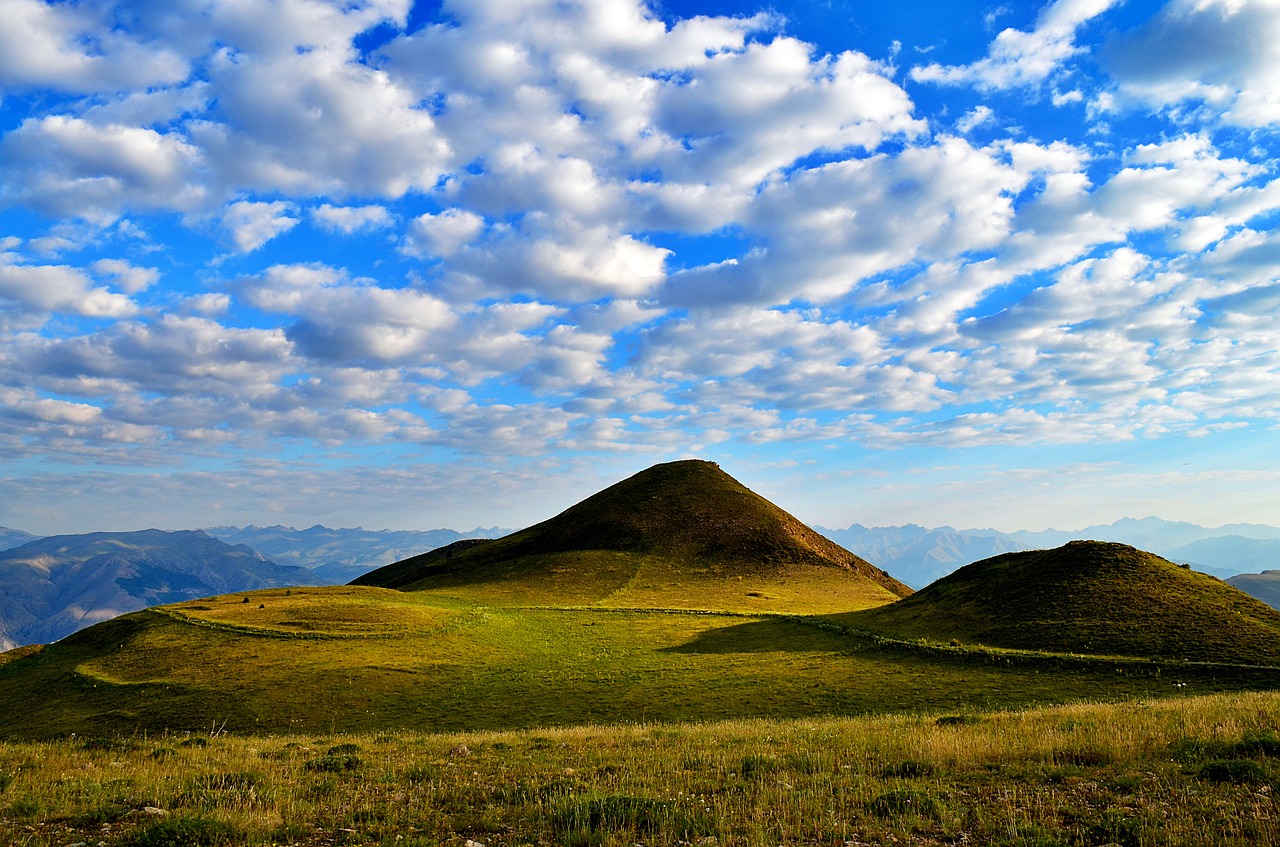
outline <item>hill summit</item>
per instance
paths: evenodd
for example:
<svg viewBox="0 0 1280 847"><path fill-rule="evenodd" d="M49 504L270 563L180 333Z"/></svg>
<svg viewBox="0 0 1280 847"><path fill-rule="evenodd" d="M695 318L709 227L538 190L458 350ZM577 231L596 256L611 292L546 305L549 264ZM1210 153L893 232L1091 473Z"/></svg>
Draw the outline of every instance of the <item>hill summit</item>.
<svg viewBox="0 0 1280 847"><path fill-rule="evenodd" d="M488 602L576 603L608 606L788 611L837 611L881 605L912 593L910 588L826 538L738 482L710 461L687 460L655 465L592 496L548 520L501 539L448 547L389 565L356 580L354 584L487 597Z"/></svg>
<svg viewBox="0 0 1280 847"><path fill-rule="evenodd" d="M989 558L961 568L899 603L846 616L846 622L857 627L911 638L918 637L1010 648L1280 666L1280 613L1217 579L1122 543L1075 540L1055 549L1015 552Z"/></svg>

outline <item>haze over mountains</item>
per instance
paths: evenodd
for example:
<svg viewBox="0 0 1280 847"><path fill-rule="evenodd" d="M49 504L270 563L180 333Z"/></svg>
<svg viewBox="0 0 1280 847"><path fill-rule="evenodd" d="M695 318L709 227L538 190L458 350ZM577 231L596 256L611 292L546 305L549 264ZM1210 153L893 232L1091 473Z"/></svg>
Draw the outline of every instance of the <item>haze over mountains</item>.
<svg viewBox="0 0 1280 847"><path fill-rule="evenodd" d="M498 527L476 528L466 533L446 528L421 531L366 530L362 528L332 529L318 525L301 530L279 525L263 527L251 526L246 527L222 526L205 529L208 534L229 544L244 544L281 565L292 565L309 569L321 584L341 584L349 582L375 568L468 538L496 538L514 531Z"/></svg>

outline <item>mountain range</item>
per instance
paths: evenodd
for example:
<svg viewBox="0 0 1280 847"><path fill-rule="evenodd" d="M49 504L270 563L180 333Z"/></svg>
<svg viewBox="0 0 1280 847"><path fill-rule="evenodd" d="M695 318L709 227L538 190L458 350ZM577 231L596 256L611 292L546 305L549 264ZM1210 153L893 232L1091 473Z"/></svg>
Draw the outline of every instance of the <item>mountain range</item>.
<svg viewBox="0 0 1280 847"><path fill-rule="evenodd" d="M169 532L148 530L124 533L96 533L41 538L0 553L0 646L7 650L19 645L55 641L86 626L146 607L216 594L282 585L317 584L310 571L304 568L277 565L248 547L228 545L200 531Z"/></svg>
<svg viewBox="0 0 1280 847"><path fill-rule="evenodd" d="M279 525L264 527L221 526L208 528L204 532L229 544L247 546L275 562L310 569L319 584L339 584L348 582L375 568L468 538L495 538L508 534L513 530L496 527L474 529L466 533L446 528L423 531L367 530L361 528L333 529L318 525L301 530Z"/></svg>
<svg viewBox="0 0 1280 847"><path fill-rule="evenodd" d="M1097 540L1127 544L1221 578L1280 567L1280 528L1254 524L1234 524L1213 528L1149 517L1140 519L1126 518L1104 525L1092 525L1076 531L1055 530L1003 532L992 529L959 530L948 526L930 529L913 525L868 528L857 523L845 529L816 528L823 534L881 566L912 587L921 588L968 563L1007 552L1054 548L1074 540Z"/></svg>
<svg viewBox="0 0 1280 847"><path fill-rule="evenodd" d="M988 529L927 528L915 525L870 527L854 524L844 529L816 528L821 534L917 590L970 563L1009 552L1052 548L1074 540L1100 540L1127 544L1221 578L1267 603L1280 607L1280 527L1238 523L1213 529L1150 517L1092 526L1076 531L1055 530L1006 532ZM113 552L117 569L132 555L139 573L152 573L156 556L187 560L185 582L188 597L273 586L342 584L356 579L376 568L448 546L464 539L494 539L513 531L493 526L464 532L448 529L415 531L249 525L210 527L201 534L233 546L242 546L282 569L226 567L222 551L202 540L192 548L190 544L200 533L115 533L125 538ZM40 590L33 590L31 570L0 565L0 649L37 641L54 640L106 617L161 602L171 595L133 579L122 580L111 570L86 570L71 539L79 538L90 547L102 532L79 536L61 536L59 544L36 547L46 570ZM21 530L0 527L0 562L8 561L7 552L42 539ZM191 564L205 557L202 570Z"/></svg>
<svg viewBox="0 0 1280 847"><path fill-rule="evenodd" d="M1277 688L1280 683L1280 613L1213 577L1126 544L1079 540L1054 549L1005 553L967 565L916 593L869 561L824 537L708 462L686 461L654 466L570 507L547 521L498 539L466 540L378 568L347 586L270 588L170 602L103 621L58 641L0 653L0 737L24 738L225 731L249 733L504 729L590 723L649 723L900 711L952 713L1053 703ZM245 548L222 546L244 558L266 561Z"/></svg>

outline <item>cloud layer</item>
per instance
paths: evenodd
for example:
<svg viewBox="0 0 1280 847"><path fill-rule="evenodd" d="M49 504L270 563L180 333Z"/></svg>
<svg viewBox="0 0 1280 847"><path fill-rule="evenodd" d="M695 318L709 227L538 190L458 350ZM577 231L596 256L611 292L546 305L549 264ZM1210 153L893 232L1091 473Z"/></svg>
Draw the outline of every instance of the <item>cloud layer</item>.
<svg viewBox="0 0 1280 847"><path fill-rule="evenodd" d="M1172 0L1144 20L1121 19L1114 0L1054 0L1025 25L997 29L984 52L950 63L872 57L855 42L808 43L790 34L783 14L667 15L637 0L447 2L436 18L412 22L408 0L134 4L15 2L0 25L0 443L14 480L28 473L227 473L269 488L262 461L288 456L380 477L401 465L444 477L489 461L515 480L531 468L603 468L694 453L748 456L762 467L781 451L857 466L869 451L958 450L1153 443L1271 427L1280 410L1276 148L1280 8L1260 0Z"/></svg>

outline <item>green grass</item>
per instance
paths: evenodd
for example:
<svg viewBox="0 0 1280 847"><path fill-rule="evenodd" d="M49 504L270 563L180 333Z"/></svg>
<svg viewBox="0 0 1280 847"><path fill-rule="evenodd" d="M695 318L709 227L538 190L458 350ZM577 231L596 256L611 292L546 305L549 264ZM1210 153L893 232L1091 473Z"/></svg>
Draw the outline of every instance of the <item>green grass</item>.
<svg viewBox="0 0 1280 847"><path fill-rule="evenodd" d="M1132 659L1094 659L934 647L847 632L825 618L621 609L479 606L454 598L359 587L265 590L196 601L129 614L0 665L0 735L17 738L140 733L232 731L261 733L381 730L483 730L605 723L771 718L942 710L957 713L1040 704L1280 686L1280 670L1170 666ZM32 708L31 692L39 692L39 708Z"/></svg>
<svg viewBox="0 0 1280 847"><path fill-rule="evenodd" d="M206 744L186 744L184 735L0 743L0 843L143 845L462 845L467 839L488 845L578 844L583 845L690 844L712 845L844 844L1137 845L1268 845L1280 843L1280 765L1272 755L1280 727L1280 693L1250 693L982 713L958 724L936 714L571 728L453 734L393 733L200 736ZM313 763L344 755L358 758L350 767L318 767Z"/></svg>

